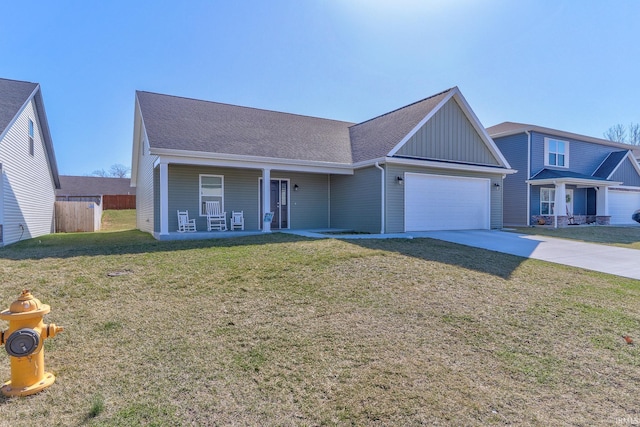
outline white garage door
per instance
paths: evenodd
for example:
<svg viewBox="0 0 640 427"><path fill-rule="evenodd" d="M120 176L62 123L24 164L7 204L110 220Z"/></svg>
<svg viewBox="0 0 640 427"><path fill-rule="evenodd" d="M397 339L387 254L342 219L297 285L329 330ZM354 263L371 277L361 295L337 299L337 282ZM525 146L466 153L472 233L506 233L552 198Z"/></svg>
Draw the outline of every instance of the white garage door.
<svg viewBox="0 0 640 427"><path fill-rule="evenodd" d="M638 224L631 219L632 213L640 208L640 192L622 191L618 191L611 189L609 191L609 215L611 216L610 223L619 225L626 224Z"/></svg>
<svg viewBox="0 0 640 427"><path fill-rule="evenodd" d="M453 230L468 229L490 229L490 179L407 173L405 177L405 231L412 231Z"/></svg>

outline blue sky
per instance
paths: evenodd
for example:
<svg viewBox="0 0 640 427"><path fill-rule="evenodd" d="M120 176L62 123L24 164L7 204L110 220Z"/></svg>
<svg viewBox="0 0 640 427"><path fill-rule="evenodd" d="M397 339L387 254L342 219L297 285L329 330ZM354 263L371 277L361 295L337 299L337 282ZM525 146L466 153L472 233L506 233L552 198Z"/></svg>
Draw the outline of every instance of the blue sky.
<svg viewBox="0 0 640 427"><path fill-rule="evenodd" d="M0 77L41 83L60 173L66 175L86 175L119 162L130 166L135 89L347 121L360 122L457 85L485 127L505 121L529 123L599 137L612 125L640 121L638 111L640 71L640 1L484 0L320 0L218 1L59 0L4 2L0 16Z"/></svg>

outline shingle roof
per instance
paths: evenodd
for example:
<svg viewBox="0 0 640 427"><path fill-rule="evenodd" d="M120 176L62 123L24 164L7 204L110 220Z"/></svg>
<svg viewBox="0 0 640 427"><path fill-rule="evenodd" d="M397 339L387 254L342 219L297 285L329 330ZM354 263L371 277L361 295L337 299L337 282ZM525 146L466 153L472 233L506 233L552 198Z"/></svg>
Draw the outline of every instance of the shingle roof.
<svg viewBox="0 0 640 427"><path fill-rule="evenodd" d="M486 129L487 133L493 138L495 138L532 131L555 136L589 142L623 149L632 150L636 156L640 156L640 146L636 146L593 137L540 126L513 122L504 122L487 128Z"/></svg>
<svg viewBox="0 0 640 427"><path fill-rule="evenodd" d="M236 155L348 164L352 162L349 137L349 127L352 123L271 111L147 92L137 91L137 97L151 148L181 150Z"/></svg>
<svg viewBox="0 0 640 427"><path fill-rule="evenodd" d="M594 177L608 178L615 169L625 157L629 151L615 151L617 152L612 152L607 156L603 162L593 174Z"/></svg>
<svg viewBox="0 0 640 427"><path fill-rule="evenodd" d="M607 179L599 177L587 175L569 171L554 170L545 168L540 171L534 175L531 179L532 180L556 179L565 178L592 180L607 181Z"/></svg>
<svg viewBox="0 0 640 427"><path fill-rule="evenodd" d="M351 141L354 163L386 156L389 152L425 118L449 93L453 88L447 90L409 105L377 117L353 126L350 129Z"/></svg>
<svg viewBox="0 0 640 427"><path fill-rule="evenodd" d="M3 79L0 78L0 134L2 134L13 119L17 115L21 108L29 98L39 84L35 83Z"/></svg>
<svg viewBox="0 0 640 427"><path fill-rule="evenodd" d="M61 188L56 191L56 195L75 196L115 195L126 195L128 194L135 195L135 188L130 186L131 180L128 178L94 177L90 176L68 176L60 175Z"/></svg>

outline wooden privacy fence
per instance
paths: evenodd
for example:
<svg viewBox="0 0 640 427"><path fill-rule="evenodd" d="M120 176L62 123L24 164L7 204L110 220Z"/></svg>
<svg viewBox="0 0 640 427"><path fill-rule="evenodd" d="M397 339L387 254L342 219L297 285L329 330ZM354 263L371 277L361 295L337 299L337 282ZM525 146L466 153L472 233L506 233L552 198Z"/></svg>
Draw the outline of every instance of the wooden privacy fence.
<svg viewBox="0 0 640 427"><path fill-rule="evenodd" d="M103 210L115 210L132 209L136 209L136 195L102 195L103 203Z"/></svg>
<svg viewBox="0 0 640 427"><path fill-rule="evenodd" d="M55 201L55 216L56 232L90 232L100 230L102 211L102 205L92 202Z"/></svg>

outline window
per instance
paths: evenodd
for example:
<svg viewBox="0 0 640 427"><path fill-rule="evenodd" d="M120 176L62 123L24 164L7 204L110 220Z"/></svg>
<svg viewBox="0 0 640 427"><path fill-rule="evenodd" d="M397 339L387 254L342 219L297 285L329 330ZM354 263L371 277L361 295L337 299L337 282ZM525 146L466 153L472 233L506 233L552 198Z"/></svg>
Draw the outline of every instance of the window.
<svg viewBox="0 0 640 427"><path fill-rule="evenodd" d="M555 197L555 189L551 188L540 188L540 215L554 215Z"/></svg>
<svg viewBox="0 0 640 427"><path fill-rule="evenodd" d="M224 195L223 176L213 175L200 175L200 216L206 216L206 201L219 201L222 211L224 211Z"/></svg>
<svg viewBox="0 0 640 427"><path fill-rule="evenodd" d="M29 153L32 157L34 154L34 123L30 118L29 120Z"/></svg>
<svg viewBox="0 0 640 427"><path fill-rule="evenodd" d="M547 166L568 167L569 142L550 138L545 138L545 165Z"/></svg>

